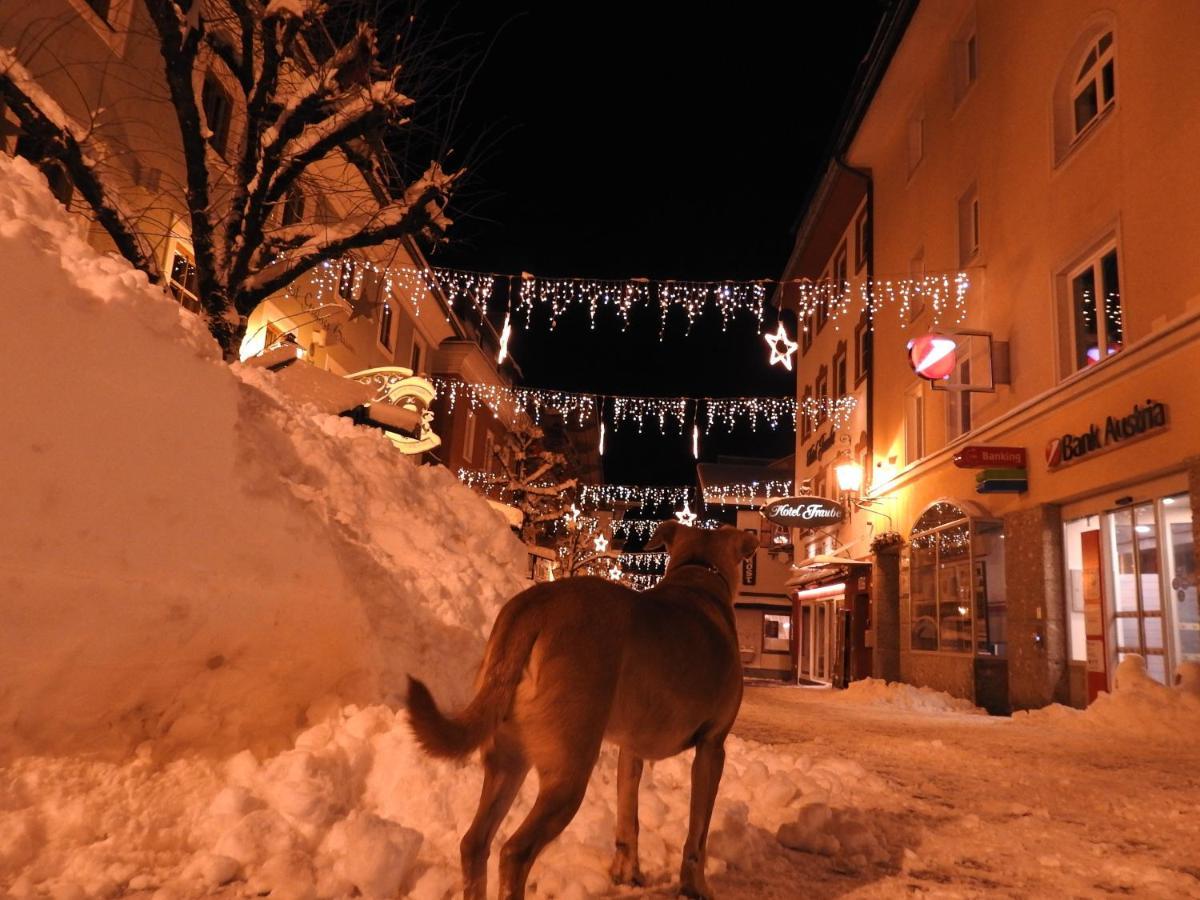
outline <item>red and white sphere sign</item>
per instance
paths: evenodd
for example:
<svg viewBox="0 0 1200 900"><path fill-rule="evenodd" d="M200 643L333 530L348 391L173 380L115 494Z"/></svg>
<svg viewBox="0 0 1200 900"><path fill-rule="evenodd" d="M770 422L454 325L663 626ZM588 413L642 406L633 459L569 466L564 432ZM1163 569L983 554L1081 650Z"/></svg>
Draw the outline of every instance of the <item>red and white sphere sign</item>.
<svg viewBox="0 0 1200 900"><path fill-rule="evenodd" d="M917 376L930 380L946 380L953 374L957 365L957 342L953 337L935 333L927 333L909 341L908 346L910 364Z"/></svg>

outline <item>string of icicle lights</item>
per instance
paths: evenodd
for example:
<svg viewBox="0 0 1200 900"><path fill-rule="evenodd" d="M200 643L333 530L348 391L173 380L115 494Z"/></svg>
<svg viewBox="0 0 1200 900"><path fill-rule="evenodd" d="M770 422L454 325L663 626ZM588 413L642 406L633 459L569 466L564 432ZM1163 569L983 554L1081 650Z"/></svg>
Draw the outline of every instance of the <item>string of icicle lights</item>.
<svg viewBox="0 0 1200 900"><path fill-rule="evenodd" d="M737 502L749 503L760 497L782 497L791 495L793 482L789 480L772 480L709 486L704 489L704 502L719 505L727 498L732 498Z"/></svg>
<svg viewBox="0 0 1200 900"><path fill-rule="evenodd" d="M621 519L611 521L610 526L614 536L625 539L636 536L641 539L648 539L660 524L660 520L642 519ZM704 519L695 521L692 527L707 529L715 529L724 523L715 519Z"/></svg>
<svg viewBox="0 0 1200 900"><path fill-rule="evenodd" d="M635 573L623 572L620 580L625 582L632 588L637 591L646 591L656 586L662 580L662 575L656 574Z"/></svg>
<svg viewBox="0 0 1200 900"><path fill-rule="evenodd" d="M575 501L581 507L610 506L618 502L635 503L656 508L668 505L678 505L691 497L693 489L687 486L654 486L599 484L580 484L575 486ZM459 480L470 487L488 493L494 490L502 491L515 488L509 480L499 474L478 470L460 468L457 473ZM552 482L520 485L521 488L536 487L553 487ZM652 522L653 527L659 522Z"/></svg>
<svg viewBox="0 0 1200 900"><path fill-rule="evenodd" d="M641 571L655 571L665 568L669 558L669 554L665 552L646 551L642 552L623 552L618 557L618 564L624 569L635 569Z"/></svg>
<svg viewBox="0 0 1200 900"><path fill-rule="evenodd" d="M649 425L662 433L686 434L688 423L703 423L705 435L717 427L732 431L743 425L753 431L761 427L777 430L782 424L795 430L798 405L794 397L643 397L563 391L468 382L436 375L432 379L440 397L446 397L451 413L459 402L467 402L472 410L486 408L496 417L512 412L526 412L537 425L546 411L555 410L568 422L582 427L603 411L602 419L617 429L626 424L642 434Z"/></svg>
<svg viewBox="0 0 1200 900"><path fill-rule="evenodd" d="M439 289L451 303L466 302L485 318L493 306L522 322L527 330L542 317L552 331L568 310L583 309L593 330L601 311L611 311L626 330L631 324L630 313L637 307L658 308L659 336L663 339L672 310L680 310L689 331L701 315L715 310L724 329L738 316L750 317L762 328L770 289L779 287L783 306L795 310L803 330L808 330L809 316L834 322L865 312L873 319L887 307L897 307L904 326L917 306L928 304L935 326L951 315L957 325L965 316L969 277L965 271L926 274L920 276L842 281L797 279L782 281L775 279L704 281L637 278L622 279L552 278L523 273L516 275L396 264L385 266L348 256L315 266L303 289L314 291L316 303L327 297L359 298L367 274L380 283L386 294L419 307L420 300Z"/></svg>
<svg viewBox="0 0 1200 900"><path fill-rule="evenodd" d="M804 415L813 423L823 423L826 419L830 420L834 429L838 430L849 421L857 404L857 398L852 395L846 395L838 398L824 397L805 397L801 404L801 409Z"/></svg>

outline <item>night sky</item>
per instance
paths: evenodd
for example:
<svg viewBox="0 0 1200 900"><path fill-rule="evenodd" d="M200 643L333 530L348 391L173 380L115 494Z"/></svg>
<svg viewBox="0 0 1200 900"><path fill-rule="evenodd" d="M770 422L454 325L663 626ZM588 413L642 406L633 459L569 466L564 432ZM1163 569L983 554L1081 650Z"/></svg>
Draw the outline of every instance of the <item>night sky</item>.
<svg viewBox="0 0 1200 900"><path fill-rule="evenodd" d="M632 276L694 280L774 278L780 276L791 246L793 226L822 161L850 83L881 16L881 0L835 3L714 6L690 4L673 13L663 4L480 3L454 7L440 24L451 49L478 62L454 121L445 123L458 155L472 167L452 210L451 242L433 256L436 265L485 271L621 278ZM517 328L511 347L529 386L636 395L792 395L795 377L778 366L771 368L757 323L748 319L723 334L714 314L687 335L684 317L672 318L662 343L655 309L623 333L611 313L592 333L584 316L566 317L552 333L542 317L528 332ZM688 439L610 432L604 467L609 483L691 483L695 477ZM794 450L789 433L750 433L702 440L703 460L719 453L777 458ZM499 301L491 317L503 318Z"/></svg>

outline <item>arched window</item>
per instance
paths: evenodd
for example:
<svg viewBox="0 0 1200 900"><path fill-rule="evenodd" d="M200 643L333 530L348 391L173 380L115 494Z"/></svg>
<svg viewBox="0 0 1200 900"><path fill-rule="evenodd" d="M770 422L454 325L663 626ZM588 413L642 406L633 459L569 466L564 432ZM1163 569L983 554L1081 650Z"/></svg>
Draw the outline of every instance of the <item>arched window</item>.
<svg viewBox="0 0 1200 900"><path fill-rule="evenodd" d="M1074 134L1077 138L1094 121L1115 102L1115 51L1112 31L1106 31L1090 46L1079 67L1072 93L1072 109Z"/></svg>
<svg viewBox="0 0 1200 900"><path fill-rule="evenodd" d="M1084 30L1066 57L1054 88L1054 134L1056 163L1061 162L1114 107L1116 102L1115 52L1116 46L1114 25L1109 17L1102 17Z"/></svg>
<svg viewBox="0 0 1200 900"><path fill-rule="evenodd" d="M908 549L910 570L910 647L916 651L1004 656L1006 608L1004 592L1004 563L1001 522L972 514L956 503L938 501L926 509L913 525Z"/></svg>

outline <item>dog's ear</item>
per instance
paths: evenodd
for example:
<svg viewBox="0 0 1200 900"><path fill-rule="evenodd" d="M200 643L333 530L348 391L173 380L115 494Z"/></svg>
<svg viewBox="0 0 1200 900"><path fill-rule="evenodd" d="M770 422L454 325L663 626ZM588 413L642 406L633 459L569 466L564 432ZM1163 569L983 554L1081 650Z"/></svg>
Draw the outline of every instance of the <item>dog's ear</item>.
<svg viewBox="0 0 1200 900"><path fill-rule="evenodd" d="M681 525L677 520L667 520L660 523L651 537L645 546L646 549L651 550L661 547L666 547L669 549L671 542L674 540Z"/></svg>
<svg viewBox="0 0 1200 900"><path fill-rule="evenodd" d="M754 554L758 548L759 544L758 537L754 533L743 531L740 538L739 547L742 558L748 558Z"/></svg>

